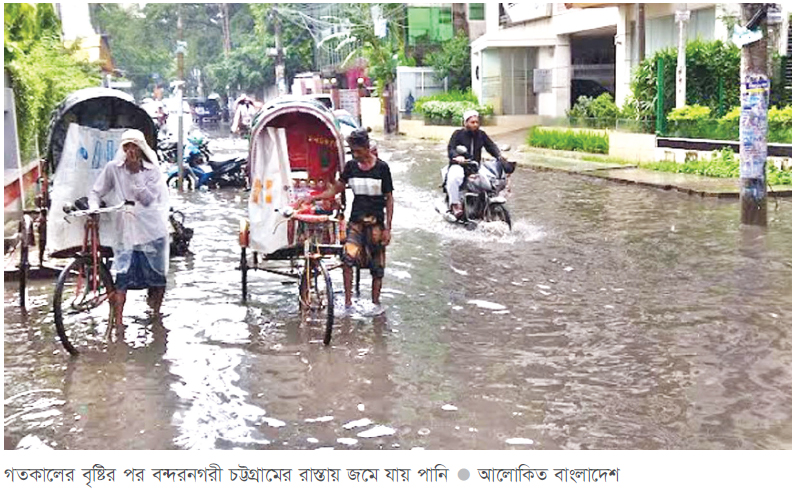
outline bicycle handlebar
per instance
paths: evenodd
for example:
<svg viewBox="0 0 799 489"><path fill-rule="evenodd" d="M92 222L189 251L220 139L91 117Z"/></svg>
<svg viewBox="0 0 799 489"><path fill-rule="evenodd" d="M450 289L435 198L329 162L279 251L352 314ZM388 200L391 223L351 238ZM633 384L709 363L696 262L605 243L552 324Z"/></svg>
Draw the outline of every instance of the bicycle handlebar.
<svg viewBox="0 0 799 489"><path fill-rule="evenodd" d="M109 207L105 207L94 209L78 209L73 205L65 205L63 209L66 215L65 218L70 217L79 217L104 214L114 212L121 210L127 206L134 206L136 202L130 201L124 201L119 204Z"/></svg>

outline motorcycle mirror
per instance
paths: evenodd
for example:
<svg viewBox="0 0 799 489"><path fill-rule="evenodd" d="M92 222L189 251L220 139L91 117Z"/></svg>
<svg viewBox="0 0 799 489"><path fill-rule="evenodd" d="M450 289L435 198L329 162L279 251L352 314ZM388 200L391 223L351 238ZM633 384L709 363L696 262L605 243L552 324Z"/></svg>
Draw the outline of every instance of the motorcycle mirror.
<svg viewBox="0 0 799 489"><path fill-rule="evenodd" d="M467 149L466 147L462 145L458 145L455 149L456 149L456 153L459 155L466 155L467 153Z"/></svg>

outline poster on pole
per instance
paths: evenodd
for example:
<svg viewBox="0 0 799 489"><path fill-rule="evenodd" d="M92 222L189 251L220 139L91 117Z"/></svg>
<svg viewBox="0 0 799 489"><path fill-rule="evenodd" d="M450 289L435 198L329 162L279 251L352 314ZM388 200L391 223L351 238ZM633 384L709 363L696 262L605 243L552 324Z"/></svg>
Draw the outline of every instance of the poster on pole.
<svg viewBox="0 0 799 489"><path fill-rule="evenodd" d="M742 85L742 99L739 131L740 135L740 178L762 179L765 175L765 167L768 150L767 142L768 124L768 103L770 87L770 82L768 78L762 75L746 76Z"/></svg>

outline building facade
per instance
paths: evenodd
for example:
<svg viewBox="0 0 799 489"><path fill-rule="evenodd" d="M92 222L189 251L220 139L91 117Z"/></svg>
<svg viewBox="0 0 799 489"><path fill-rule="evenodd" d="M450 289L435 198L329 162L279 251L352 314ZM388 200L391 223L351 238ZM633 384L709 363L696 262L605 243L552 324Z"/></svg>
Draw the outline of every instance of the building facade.
<svg viewBox="0 0 799 489"><path fill-rule="evenodd" d="M472 60L472 87L481 103L491 103L498 115L530 114L555 117L562 117L579 95L595 96L608 91L620 107L629 94L632 74L639 61L637 21L639 4L615 3L568 4L564 3L502 3L485 3L485 33L471 42ZM687 39L729 40L731 22L739 12L739 4L692 3L684 4L657 4L647 3L643 5L645 57L665 47L677 46L679 33L675 14L685 6L690 13L686 25ZM787 31L788 23L784 21L781 30Z"/></svg>

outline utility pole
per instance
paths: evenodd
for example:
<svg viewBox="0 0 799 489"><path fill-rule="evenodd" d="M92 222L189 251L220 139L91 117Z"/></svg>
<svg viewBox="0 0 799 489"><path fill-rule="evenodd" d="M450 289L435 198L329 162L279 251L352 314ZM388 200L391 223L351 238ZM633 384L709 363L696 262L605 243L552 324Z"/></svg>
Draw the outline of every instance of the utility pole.
<svg viewBox="0 0 799 489"><path fill-rule="evenodd" d="M644 61L646 55L645 44L645 3L637 3L637 16L636 27L638 43L638 62L639 64Z"/></svg>
<svg viewBox="0 0 799 489"><path fill-rule="evenodd" d="M183 191L184 170L183 165L183 92L184 66L183 39L182 18L180 6L178 6L177 31L178 36L177 47L177 57L178 79L177 83L178 105L178 123L177 146L176 163L178 166L178 186L179 192Z"/></svg>
<svg viewBox="0 0 799 489"><path fill-rule="evenodd" d="M681 10L678 10L675 14L675 19L678 25L678 31L679 35L676 80L676 109L685 106L686 98L686 62L685 57L687 30L686 25L690 17L690 12L687 8L687 4L682 4Z"/></svg>
<svg viewBox="0 0 799 489"><path fill-rule="evenodd" d="M743 45L741 52L740 82L741 90L741 110L739 131L740 139L740 185L741 219L742 224L756 225L765 227L767 223L767 208L766 171L768 124L767 114L769 101L770 83L768 72L767 36L764 34L761 39ZM741 5L741 16L748 31L758 28L763 29L762 21L766 18L767 4L747 3Z"/></svg>
<svg viewBox="0 0 799 489"><path fill-rule="evenodd" d="M281 27L277 4L273 4L272 10L274 23L275 37L275 47L276 51L275 64L276 83L278 91L278 96L282 96L286 94L285 69L282 49L281 36Z"/></svg>

